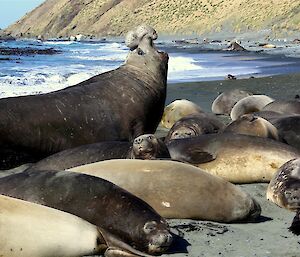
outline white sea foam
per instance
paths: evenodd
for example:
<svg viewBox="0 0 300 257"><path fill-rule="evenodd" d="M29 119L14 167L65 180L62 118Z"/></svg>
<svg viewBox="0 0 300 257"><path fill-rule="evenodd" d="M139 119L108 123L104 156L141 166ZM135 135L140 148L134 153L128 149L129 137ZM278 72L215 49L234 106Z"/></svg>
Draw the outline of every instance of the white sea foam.
<svg viewBox="0 0 300 257"><path fill-rule="evenodd" d="M171 72L185 71L196 70L201 70L202 68L201 66L196 64L196 62L193 58L178 56L173 56L175 57L170 56L169 62L168 66L169 66L168 70Z"/></svg>
<svg viewBox="0 0 300 257"><path fill-rule="evenodd" d="M43 44L48 45L68 45L77 44L77 42L73 41L44 41Z"/></svg>

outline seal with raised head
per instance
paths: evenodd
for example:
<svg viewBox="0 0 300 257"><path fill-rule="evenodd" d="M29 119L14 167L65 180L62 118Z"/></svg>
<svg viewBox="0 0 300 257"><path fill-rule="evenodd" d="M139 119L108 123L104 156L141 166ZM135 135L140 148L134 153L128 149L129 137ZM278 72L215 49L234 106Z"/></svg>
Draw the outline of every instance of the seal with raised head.
<svg viewBox="0 0 300 257"><path fill-rule="evenodd" d="M277 129L268 121L260 117L256 116L254 115L256 114L245 114L240 117L236 120L230 123L223 131L223 133L231 133L249 135L262 137L269 138L276 140L279 140L279 137Z"/></svg>
<svg viewBox="0 0 300 257"><path fill-rule="evenodd" d="M222 93L213 101L212 106L212 112L216 114L223 114L230 115L230 113L234 105L240 100L248 96L253 95L251 92L246 91L239 89L232 89L234 90L229 90Z"/></svg>
<svg viewBox="0 0 300 257"><path fill-rule="evenodd" d="M225 125L220 121L212 115L206 113L202 113L200 114L195 114L184 117L178 120L172 127L169 131L164 141L167 142L173 139L192 137L204 134L217 133L224 128Z"/></svg>
<svg viewBox="0 0 300 257"><path fill-rule="evenodd" d="M128 55L125 64L115 70L98 75L76 85L58 91L40 95L6 98L0 100L0 169L11 168L26 162L34 162L59 151L85 144L114 140L129 141L142 134L154 133L161 119L165 103L167 74L168 55L162 52L158 52L153 43L153 34L144 33L137 45Z"/></svg>
<svg viewBox="0 0 300 257"><path fill-rule="evenodd" d="M163 252L170 246L172 239L167 222L145 202L123 189L106 180L92 176L66 171L40 171L27 170L21 173L5 177L0 180L0 194L36 203L70 213L79 217L117 236L120 240L141 251L149 253L154 253L158 254Z"/></svg>
<svg viewBox="0 0 300 257"><path fill-rule="evenodd" d="M297 234L300 234L300 219L299 221L300 213L300 157L289 161L282 165L274 175L269 184L267 191L267 199L273 202L277 205L283 208L296 212L296 215L290 228L290 230Z"/></svg>
<svg viewBox="0 0 300 257"><path fill-rule="evenodd" d="M173 161L161 160L110 160L77 167L70 170L103 178L109 180L139 197L148 203L161 215L166 218L194 219L207 220L222 222L231 222L241 220L254 219L260 215L260 206L256 201L238 187L218 177L211 175L204 171L191 165Z"/></svg>
<svg viewBox="0 0 300 257"><path fill-rule="evenodd" d="M270 97L265 95L253 95L244 98L238 101L233 107L230 114L232 120L236 120L237 119L241 116L245 114L261 111L267 104L274 101L275 100Z"/></svg>
<svg viewBox="0 0 300 257"><path fill-rule="evenodd" d="M203 113L202 109L196 104L190 101L185 99L180 99L182 100L176 100L171 103L165 107L161 121L162 126L169 129L173 126L175 122L184 117L192 114L196 114Z"/></svg>
<svg viewBox="0 0 300 257"><path fill-rule="evenodd" d="M19 256L25 257L40 256L38 257L61 256L69 257L102 254L105 256L122 256L126 257L139 256L149 256L140 252L127 245L106 231L74 215L44 206L2 195L0 195L0 238L0 256L20 257Z"/></svg>
<svg viewBox="0 0 300 257"><path fill-rule="evenodd" d="M288 145L268 138L228 133L221 133L219 134L209 134L191 138L179 139L172 140L167 145L172 159L192 164L210 173L221 177L228 181L236 183L269 182L274 174L280 166L289 160L300 156L300 151Z"/></svg>

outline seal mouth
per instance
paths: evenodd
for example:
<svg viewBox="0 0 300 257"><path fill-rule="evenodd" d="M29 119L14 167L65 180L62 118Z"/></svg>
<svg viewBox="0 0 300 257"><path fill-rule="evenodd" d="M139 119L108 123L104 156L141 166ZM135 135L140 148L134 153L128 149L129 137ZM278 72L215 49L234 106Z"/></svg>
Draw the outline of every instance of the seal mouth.
<svg viewBox="0 0 300 257"><path fill-rule="evenodd" d="M161 60L166 61L170 60L169 59L169 57L167 53L161 51L157 51L160 56Z"/></svg>
<svg viewBox="0 0 300 257"><path fill-rule="evenodd" d="M163 233L165 234L160 234L155 238L154 242L149 243L148 248L148 252L151 254L160 254L165 251L168 250L173 241L173 238L171 234L169 233Z"/></svg>

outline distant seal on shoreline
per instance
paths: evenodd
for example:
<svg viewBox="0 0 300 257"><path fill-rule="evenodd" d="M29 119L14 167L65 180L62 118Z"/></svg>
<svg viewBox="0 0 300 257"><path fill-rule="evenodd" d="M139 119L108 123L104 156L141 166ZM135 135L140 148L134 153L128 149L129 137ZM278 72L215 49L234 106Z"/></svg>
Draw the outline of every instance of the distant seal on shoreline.
<svg viewBox="0 0 300 257"><path fill-rule="evenodd" d="M80 174L68 171L40 171L27 170L18 174L5 177L0 180L0 194L36 203L70 213L79 217L115 235L123 241L133 247L141 251L158 254L163 252L170 246L172 239L167 222L153 210L150 206L140 199L119 187L106 180L83 174Z"/></svg>
<svg viewBox="0 0 300 257"><path fill-rule="evenodd" d="M176 122L174 124L169 131L164 141L167 142L174 139L192 137L204 134L217 133L224 128L225 125L220 121L212 115L206 114L207 113L202 113L200 114L194 114L184 117L180 119Z"/></svg>
<svg viewBox="0 0 300 257"><path fill-rule="evenodd" d="M263 137L272 139L277 140L279 140L278 130L268 121L260 117L256 116L254 115L256 114L245 114L240 117L236 120L229 124L223 131L223 133L231 133L249 135Z"/></svg>
<svg viewBox="0 0 300 257"><path fill-rule="evenodd" d="M222 134L209 134L191 138L173 140L167 145L172 159L191 164L204 170L211 174L221 177L228 181L235 183L269 182L279 167L286 162L300 156L300 151L290 146L280 142L267 138L227 133Z"/></svg>
<svg viewBox="0 0 300 257"><path fill-rule="evenodd" d="M105 256L114 256L114 254L124 254L124 256L132 254L137 254L134 256L147 256L147 254L140 253L136 250L122 242L109 233L82 219L71 214L51 208L14 198L0 195L0 234L1 238L0 243L0 256L23 257L28 257L37 256L41 257L58 256L64 256L68 257L101 254Z"/></svg>
<svg viewBox="0 0 300 257"><path fill-rule="evenodd" d="M202 109L196 104L190 101L185 99L180 99L182 100L176 100L171 103L165 107L161 121L162 126L169 129L173 126L175 122L184 117L192 114L196 114L203 113Z"/></svg>
<svg viewBox="0 0 300 257"><path fill-rule="evenodd" d="M222 93L213 101L212 106L211 108L213 113L217 114L221 114L230 115L230 113L234 105L240 100L248 96L253 95L251 92L246 91L238 89L232 89L234 90L229 90Z"/></svg>
<svg viewBox="0 0 300 257"><path fill-rule="evenodd" d="M154 133L161 119L165 103L168 59L168 55L162 52L158 52L153 43L153 35L145 34L140 40L138 46L128 54L125 64L115 70L98 75L76 85L58 91L45 94L0 99L0 169L8 169L29 162L34 162L52 154L66 149L75 147L80 145L112 140L129 141L142 134Z"/></svg>
<svg viewBox="0 0 300 257"><path fill-rule="evenodd" d="M161 215L166 218L208 220L222 222L232 222L241 220L254 219L259 216L261 210L259 204L252 198L238 187L222 179L218 178L190 165L172 161L158 160L110 160L76 167L70 170L100 177L109 180L139 197L148 203Z"/></svg>
<svg viewBox="0 0 300 257"><path fill-rule="evenodd" d="M274 101L274 99L269 97L270 96L262 95L253 95L244 98L237 102L233 107L230 114L232 120L236 120L237 119L241 116L245 114L261 111L267 104Z"/></svg>

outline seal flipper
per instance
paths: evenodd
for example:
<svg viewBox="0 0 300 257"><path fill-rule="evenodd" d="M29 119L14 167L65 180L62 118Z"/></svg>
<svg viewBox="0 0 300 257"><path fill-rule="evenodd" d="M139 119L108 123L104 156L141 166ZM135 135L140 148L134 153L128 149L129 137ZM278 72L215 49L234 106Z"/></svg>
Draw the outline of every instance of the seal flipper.
<svg viewBox="0 0 300 257"><path fill-rule="evenodd" d="M194 149L191 153L189 157L189 161L188 162L192 164L196 164L209 162L215 160L217 155L215 155L217 154L212 152L206 151L204 150L206 149Z"/></svg>
<svg viewBox="0 0 300 257"><path fill-rule="evenodd" d="M114 235L107 231L102 228L97 227L99 232L102 237L100 241L102 242L104 241L107 247L105 250L104 255L106 257L152 257L152 256L145 253L139 251L122 241Z"/></svg>
<svg viewBox="0 0 300 257"><path fill-rule="evenodd" d="M300 211L299 209L296 213L296 214L294 218L290 227L289 226L289 231L290 231L294 234L296 235L300 235Z"/></svg>

